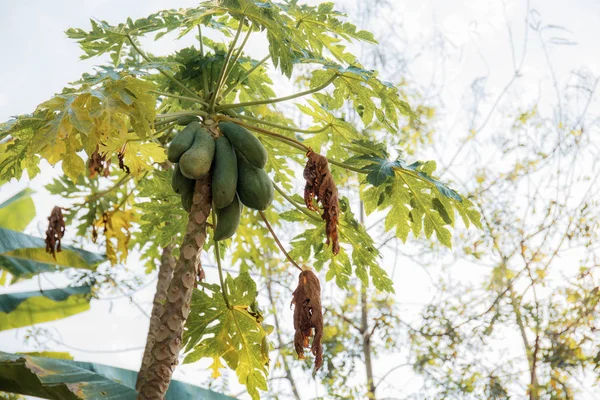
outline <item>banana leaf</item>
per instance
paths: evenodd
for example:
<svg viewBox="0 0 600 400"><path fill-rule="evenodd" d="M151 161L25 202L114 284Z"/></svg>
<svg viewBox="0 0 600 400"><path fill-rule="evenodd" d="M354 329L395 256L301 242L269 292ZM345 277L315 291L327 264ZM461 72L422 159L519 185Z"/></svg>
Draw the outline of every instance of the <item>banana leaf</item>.
<svg viewBox="0 0 600 400"><path fill-rule="evenodd" d="M123 400L132 400L136 399L135 383L138 372L99 364L13 354L0 352L0 391L16 393L50 399L63 400L88 399ZM195 386L173 380L166 395L166 400L231 400L235 398Z"/></svg>

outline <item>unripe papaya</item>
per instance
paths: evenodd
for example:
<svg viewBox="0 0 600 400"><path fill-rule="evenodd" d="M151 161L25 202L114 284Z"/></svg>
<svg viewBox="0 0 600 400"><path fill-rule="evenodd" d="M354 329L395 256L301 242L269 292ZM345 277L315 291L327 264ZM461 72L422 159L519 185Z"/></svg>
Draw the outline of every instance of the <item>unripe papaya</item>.
<svg viewBox="0 0 600 400"><path fill-rule="evenodd" d="M196 134L201 128L199 122L195 121L189 124L176 135L169 145L167 152L168 160L174 163L179 161L181 157L192 145L195 139Z"/></svg>
<svg viewBox="0 0 600 400"><path fill-rule="evenodd" d="M254 166L258 168L264 168L267 161L268 155L266 150L258 138L243 127L235 123L225 121L218 124L221 131L229 140L237 152L241 154Z"/></svg>
<svg viewBox="0 0 600 400"><path fill-rule="evenodd" d="M237 163L237 159L234 151L229 141L226 137L222 136L215 139L215 148L214 165L212 173L212 196L215 208L220 209L225 207L232 202L235 196L238 178Z"/></svg>
<svg viewBox="0 0 600 400"><path fill-rule="evenodd" d="M193 144L191 146L181 157L179 161L179 166L182 174L188 178L197 180L207 174L210 170L215 150L215 142L212 137L204 128L200 128L196 133Z"/></svg>
<svg viewBox="0 0 600 400"><path fill-rule="evenodd" d="M183 207L185 211L190 212L191 210L192 205L193 201L194 190L190 190L192 191L183 191L181 195L181 202Z"/></svg>
<svg viewBox="0 0 600 400"><path fill-rule="evenodd" d="M193 191L195 184L195 180L189 179L182 175L178 164L175 164L172 177L172 187L175 192L176 193L180 194L185 191Z"/></svg>
<svg viewBox="0 0 600 400"><path fill-rule="evenodd" d="M232 236L236 231L240 221L241 212L243 207L238 198L238 196L235 196L228 206L216 210L216 218L217 216L216 226L214 232L214 239L217 241L224 240Z"/></svg>
<svg viewBox="0 0 600 400"><path fill-rule="evenodd" d="M266 172L262 169L256 167L250 163L246 159L243 155L236 151L238 163L238 178L237 191L240 201L249 208L260 210L264 210L269 206L273 199L274 195L274 189L271 181Z"/></svg>
<svg viewBox="0 0 600 400"><path fill-rule="evenodd" d="M177 125L183 126L187 126L189 124L193 122L198 122L201 120L196 116L186 115L184 116L180 116L177 120Z"/></svg>

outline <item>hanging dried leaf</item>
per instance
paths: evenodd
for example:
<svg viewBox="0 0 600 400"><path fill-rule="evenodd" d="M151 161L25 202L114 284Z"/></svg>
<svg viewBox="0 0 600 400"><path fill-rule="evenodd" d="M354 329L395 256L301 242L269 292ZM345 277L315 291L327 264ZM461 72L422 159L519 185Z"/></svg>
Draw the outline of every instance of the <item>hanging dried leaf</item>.
<svg viewBox="0 0 600 400"><path fill-rule="evenodd" d="M46 237L45 241L46 245L46 250L48 253L52 253L53 257L56 258L56 252L61 252L61 239L63 238L65 231L65 223L63 215L60 207L55 206L52 211L48 220L49 221L48 226L46 233Z"/></svg>
<svg viewBox="0 0 600 400"><path fill-rule="evenodd" d="M95 150L89 158L88 162L89 178L95 178L100 172L106 178L110 173L109 169L111 162L111 160L106 161L106 154L100 154L98 145Z"/></svg>
<svg viewBox="0 0 600 400"><path fill-rule="evenodd" d="M130 173L130 168L126 165L124 161L125 155L125 146L123 146L123 148L117 153L119 164L119 168L123 171L128 174Z"/></svg>
<svg viewBox="0 0 600 400"><path fill-rule="evenodd" d="M317 207L313 203L313 199L316 197L323 207L323 212L322 217L326 222L327 245L331 244L333 254L337 255L339 251L339 242L337 229L339 212L338 195L338 191L328 166L328 162L325 157L310 150L306 153L308 158L303 175L306 181L304 193L304 198L306 206L311 210L318 211Z"/></svg>
<svg viewBox="0 0 600 400"><path fill-rule="evenodd" d="M294 325L295 331L294 342L296 353L300 359L304 359L304 348L311 348L311 352L315 357L314 371L320 369L323 363L323 353L321 341L323 334L323 318L320 294L321 290L318 277L311 270L305 270L300 273L298 286L293 293L293 297L291 305L295 305L294 312ZM312 347L309 342L314 327L314 337L312 343Z"/></svg>

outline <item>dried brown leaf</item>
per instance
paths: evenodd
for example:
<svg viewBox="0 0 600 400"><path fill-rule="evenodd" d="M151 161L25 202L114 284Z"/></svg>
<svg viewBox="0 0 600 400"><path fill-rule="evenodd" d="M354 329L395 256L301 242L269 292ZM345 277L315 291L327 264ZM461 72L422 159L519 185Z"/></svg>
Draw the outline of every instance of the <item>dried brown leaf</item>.
<svg viewBox="0 0 600 400"><path fill-rule="evenodd" d="M306 206L311 210L318 211L317 207L313 203L315 196L323 207L322 219L326 220L326 231L327 239L326 244L331 244L333 254L337 255L339 251L339 242L337 229L339 212L339 202L337 189L329 168L327 158L310 150L306 153L308 158L303 175L306 181L304 193L304 198Z"/></svg>
<svg viewBox="0 0 600 400"><path fill-rule="evenodd" d="M323 318L321 302L321 290L318 277L310 270L305 270L300 273L298 287L294 290L291 304L295 305L294 312L294 325L295 331L294 342L296 353L300 359L304 359L304 348L310 348L312 353L315 357L315 362L314 367L315 371L321 368L323 361L323 353L321 341L323 334ZM311 347L309 340L312 334L314 328L314 336Z"/></svg>
<svg viewBox="0 0 600 400"><path fill-rule="evenodd" d="M110 173L109 168L112 160L106 160L106 154L100 154L98 145L95 150L89 158L88 163L89 177L92 178L96 177L98 174L102 173L102 176L107 177Z"/></svg>
<svg viewBox="0 0 600 400"><path fill-rule="evenodd" d="M48 220L49 221L45 240L46 246L46 250L48 253L52 253L53 257L56 258L56 252L61 252L61 240L63 237L66 229L65 224L64 217L62 211L60 207L55 206L52 211Z"/></svg>

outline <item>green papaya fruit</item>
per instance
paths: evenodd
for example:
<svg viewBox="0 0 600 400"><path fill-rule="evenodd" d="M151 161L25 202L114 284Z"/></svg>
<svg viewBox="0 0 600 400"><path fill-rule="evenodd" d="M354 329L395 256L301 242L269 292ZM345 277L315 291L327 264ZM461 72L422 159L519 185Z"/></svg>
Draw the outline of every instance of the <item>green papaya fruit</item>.
<svg viewBox="0 0 600 400"><path fill-rule="evenodd" d="M196 133L193 144L191 146L181 157L179 161L179 166L182 174L186 177L192 179L199 179L209 172L213 160L215 149L215 142L212 137L204 128L200 128Z"/></svg>
<svg viewBox="0 0 600 400"><path fill-rule="evenodd" d="M231 203L235 196L238 178L237 159L234 151L229 141L226 137L222 136L215 139L215 149L214 164L212 174L212 183L211 187L212 191L212 197L215 208L220 209L225 207Z"/></svg>
<svg viewBox="0 0 600 400"><path fill-rule="evenodd" d="M189 124L193 122L199 122L200 120L197 116L187 115L183 116L180 116L177 120L177 125L183 126L187 126Z"/></svg>
<svg viewBox="0 0 600 400"><path fill-rule="evenodd" d="M198 121L194 121L189 124L183 129L179 132L176 135L169 145L167 152L168 160L174 163L179 161L181 157L192 145L194 141L197 132L202 129Z"/></svg>
<svg viewBox="0 0 600 400"><path fill-rule="evenodd" d="M178 164L175 164L172 176L172 182L171 180L172 187L175 192L176 193L180 194L185 191L193 191L195 184L195 180L189 179L184 176L181 172Z"/></svg>
<svg viewBox="0 0 600 400"><path fill-rule="evenodd" d="M241 213L243 207L236 194L228 206L216 210L216 218L217 216L216 226L214 232L214 239L217 241L224 240L232 236L236 231L240 221Z"/></svg>
<svg viewBox="0 0 600 400"><path fill-rule="evenodd" d="M194 190L190 190L192 191L183 191L181 194L181 202L183 207L185 211L190 212L192 207L193 200Z"/></svg>
<svg viewBox="0 0 600 400"><path fill-rule="evenodd" d="M262 169L256 167L249 162L243 155L236 151L238 163L238 178L237 191L240 201L249 208L260 210L265 210L272 202L274 195L274 189L271 181L266 172Z"/></svg>
<svg viewBox="0 0 600 400"><path fill-rule="evenodd" d="M225 121L218 124L221 131L229 140L237 152L242 154L252 165L258 168L264 168L267 161L268 155L266 150L258 138L243 127L235 123Z"/></svg>

